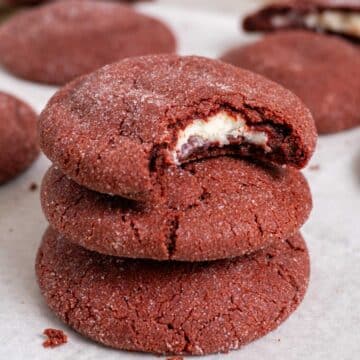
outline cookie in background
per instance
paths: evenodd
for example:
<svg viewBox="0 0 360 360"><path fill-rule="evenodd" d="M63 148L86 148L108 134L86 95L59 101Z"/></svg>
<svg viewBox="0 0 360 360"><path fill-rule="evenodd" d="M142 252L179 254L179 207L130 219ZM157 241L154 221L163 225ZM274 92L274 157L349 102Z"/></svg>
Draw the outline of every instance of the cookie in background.
<svg viewBox="0 0 360 360"><path fill-rule="evenodd" d="M7 182L21 173L30 166L37 157L39 153L39 149L37 141L37 133L36 128L37 116L31 107L22 101L11 95L0 91L0 184Z"/></svg>
<svg viewBox="0 0 360 360"><path fill-rule="evenodd" d="M157 53L170 53L175 51L176 45L176 40L171 30L159 20L139 13L130 7L119 3L107 1L95 1L70 0L49 3L41 6L25 10L15 14L2 23L0 27L0 64L10 72L19 77L32 81L50 84L63 84L78 76L88 73L102 66L129 57Z"/></svg>
<svg viewBox="0 0 360 360"><path fill-rule="evenodd" d="M333 133L360 126L360 55L358 49L350 43L340 38L322 34L318 34L301 30L281 31L266 36L262 39L252 44L235 47L222 56L222 60L260 74L284 86L295 93L311 109L319 134Z"/></svg>

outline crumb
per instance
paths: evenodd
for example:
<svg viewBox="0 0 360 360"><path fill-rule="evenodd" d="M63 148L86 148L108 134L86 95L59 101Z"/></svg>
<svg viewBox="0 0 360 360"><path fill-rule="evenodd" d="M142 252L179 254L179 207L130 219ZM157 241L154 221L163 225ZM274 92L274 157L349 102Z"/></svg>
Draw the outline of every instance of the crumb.
<svg viewBox="0 0 360 360"><path fill-rule="evenodd" d="M9 232L12 233L13 231L13 229L11 228L9 228Z"/></svg>
<svg viewBox="0 0 360 360"><path fill-rule="evenodd" d="M319 164L316 164L309 166L309 170L314 171L318 171L320 169L320 165Z"/></svg>
<svg viewBox="0 0 360 360"><path fill-rule="evenodd" d="M276 340L279 342L282 340L279 338Z"/></svg>
<svg viewBox="0 0 360 360"><path fill-rule="evenodd" d="M43 347L47 348L50 347L52 348L67 343L68 338L66 334L61 330L54 329L48 328L43 331L43 334L48 337L43 343Z"/></svg>
<svg viewBox="0 0 360 360"><path fill-rule="evenodd" d="M32 182L29 187L29 190L33 192L37 190L38 189L38 185L34 182Z"/></svg>
<svg viewBox="0 0 360 360"><path fill-rule="evenodd" d="M180 356L177 356L173 357L167 358L167 360L183 360L184 358Z"/></svg>

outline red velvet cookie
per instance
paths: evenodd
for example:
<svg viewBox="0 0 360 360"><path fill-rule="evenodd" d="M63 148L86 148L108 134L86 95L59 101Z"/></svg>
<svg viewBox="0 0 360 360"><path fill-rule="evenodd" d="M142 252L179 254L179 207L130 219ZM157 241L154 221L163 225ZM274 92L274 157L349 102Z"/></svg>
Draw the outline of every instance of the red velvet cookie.
<svg viewBox="0 0 360 360"><path fill-rule="evenodd" d="M243 160L226 157L220 157L204 161L191 163L175 171L169 169L162 174L161 182L157 186L157 196L153 202L141 203L97 193L82 187L70 180L54 167L49 170L43 181L41 197L43 210L48 220L53 227L72 241L91 250L115 256L164 260L203 261L237 256L252 252L295 234L308 217L312 206L311 195L306 181L300 172L292 168L285 169L260 166Z"/></svg>
<svg viewBox="0 0 360 360"><path fill-rule="evenodd" d="M297 29L301 28L323 32L330 32L351 38L355 40L360 40L360 0L282 0L272 2L244 19L243 24L244 29L248 31L269 31L285 29Z"/></svg>
<svg viewBox="0 0 360 360"><path fill-rule="evenodd" d="M357 48L344 40L334 37L303 31L287 31L268 35L256 43L236 48L230 51L221 58L225 61L258 73L278 82L292 91L300 97L312 112L319 133L331 133L355 127L360 125L360 54Z"/></svg>
<svg viewBox="0 0 360 360"><path fill-rule="evenodd" d="M149 199L158 177L165 167L175 168L192 160L228 154L238 154L260 158L267 161L302 168L313 154L316 140L315 126L309 111L296 96L282 87L262 77L219 61L198 57L182 57L174 55L155 55L129 59L107 66L64 87L50 101L40 117L40 140L43 151L62 171L78 183L93 190L139 200Z"/></svg>
<svg viewBox="0 0 360 360"><path fill-rule="evenodd" d="M166 354L204 354L227 351L235 349L272 331L295 310L303 298L309 280L309 261L307 249L302 237L298 235L247 257L208 263L190 263L142 261L126 260L94 253L72 244L50 228L46 233L37 255L36 270L40 288L48 305L60 319L85 336L105 345L120 349Z"/></svg>
<svg viewBox="0 0 360 360"><path fill-rule="evenodd" d="M28 168L38 155L39 151L36 129L37 116L30 106L11 95L0 92L0 184L1 184L13 178Z"/></svg>
<svg viewBox="0 0 360 360"><path fill-rule="evenodd" d="M55 2L17 13L0 26L0 63L11 72L20 77L30 80L54 84L63 84L80 75L85 74L107 64L127 57L157 53L173 52L175 48L175 40L174 36L167 26L158 20L138 13L130 7L115 2L99 1L68 0Z"/></svg>

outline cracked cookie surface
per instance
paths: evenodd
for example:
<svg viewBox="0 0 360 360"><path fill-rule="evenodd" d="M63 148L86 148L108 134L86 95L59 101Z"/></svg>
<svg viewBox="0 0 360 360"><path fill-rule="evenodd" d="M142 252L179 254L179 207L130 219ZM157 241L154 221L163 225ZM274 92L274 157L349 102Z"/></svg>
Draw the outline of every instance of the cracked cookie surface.
<svg viewBox="0 0 360 360"><path fill-rule="evenodd" d="M308 217L312 206L310 190L302 174L297 169L268 166L226 156L186 164L181 168L167 168L161 176L161 180L156 187L156 201L142 203L94 192L80 186L66 177L61 171L53 167L47 173L42 184L41 197L43 210L51 225L74 242L91 250L110 255L138 258L166 259L190 261L208 260L239 256L248 253L295 234Z"/></svg>
<svg viewBox="0 0 360 360"><path fill-rule="evenodd" d="M157 176L167 167L174 167L190 161L227 154L235 154L262 159L267 162L286 164L298 168L303 167L312 155L316 140L316 131L310 112L295 95L282 87L260 76L219 61L194 56L184 57L173 55L154 55L128 59L106 66L95 72L72 82L56 93L40 116L40 140L43 151L63 172L79 184L99 192L119 195L130 199L143 201L151 198Z"/></svg>
<svg viewBox="0 0 360 360"><path fill-rule="evenodd" d="M105 345L121 349L166 354L204 354L229 351L258 338L273 330L295 310L303 298L309 280L309 259L305 243L299 234L275 245L246 257L205 263L189 263L128 260L97 254L71 243L50 228L45 234L37 256L36 269L39 284L46 302L59 318L82 334Z"/></svg>
<svg viewBox="0 0 360 360"><path fill-rule="evenodd" d="M170 53L175 51L176 45L176 40L170 29L162 22L154 18L137 12L129 6L109 1L93 1L70 0L53 2L19 12L0 25L0 63L11 72L18 76L29 80L52 84L64 84L78 76L91 72L102 66L127 57L158 53Z"/></svg>
<svg viewBox="0 0 360 360"><path fill-rule="evenodd" d="M243 21L243 28L248 31L273 31L295 29L304 29L321 32L328 32L348 37L355 41L360 39L360 2L357 0L277 0L266 5L257 11L247 16Z"/></svg>

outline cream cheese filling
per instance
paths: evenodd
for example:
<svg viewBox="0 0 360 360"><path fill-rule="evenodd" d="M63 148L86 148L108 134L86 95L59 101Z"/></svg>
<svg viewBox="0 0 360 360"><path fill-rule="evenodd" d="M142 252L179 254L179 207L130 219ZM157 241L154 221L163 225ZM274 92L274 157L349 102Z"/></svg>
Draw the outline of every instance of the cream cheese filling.
<svg viewBox="0 0 360 360"><path fill-rule="evenodd" d="M356 13L347 12L341 11L327 10L322 12L314 14L308 14L305 18L305 23L308 27L313 28L320 28L328 31L337 32L344 34L353 36L360 37L360 14Z"/></svg>
<svg viewBox="0 0 360 360"><path fill-rule="evenodd" d="M194 149L202 148L210 144L216 144L217 147L222 147L230 144L230 140L239 138L243 138L248 143L266 148L268 136L265 132L252 130L246 124L246 122L240 114L236 115L232 115L225 111L221 111L204 119L195 119L185 128L179 131L177 141L172 154L175 163L179 164L181 159L188 157Z"/></svg>

